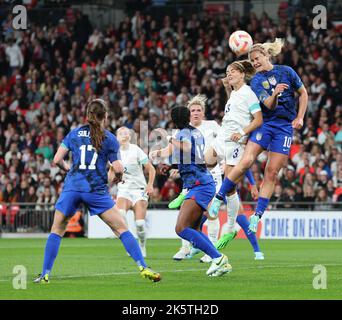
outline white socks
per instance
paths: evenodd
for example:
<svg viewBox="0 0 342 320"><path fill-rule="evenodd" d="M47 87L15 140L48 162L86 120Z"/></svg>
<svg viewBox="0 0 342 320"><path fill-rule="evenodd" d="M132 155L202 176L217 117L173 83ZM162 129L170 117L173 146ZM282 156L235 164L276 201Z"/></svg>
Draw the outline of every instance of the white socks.
<svg viewBox="0 0 342 320"><path fill-rule="evenodd" d="M227 197L227 226L228 224L227 232L230 233L234 231L235 229L236 219L239 212L240 204L239 196L238 195L236 191L234 194Z"/></svg>
<svg viewBox="0 0 342 320"><path fill-rule="evenodd" d="M190 250L190 242L184 239L181 239L182 243L182 249L186 250Z"/></svg>
<svg viewBox="0 0 342 320"><path fill-rule="evenodd" d="M145 220L144 219L140 219L135 221L136 225L137 233L139 241L142 244L144 244L146 240L145 224Z"/></svg>
<svg viewBox="0 0 342 320"><path fill-rule="evenodd" d="M220 222L218 218L217 218L214 220L207 219L206 223L207 225L207 231L209 240L214 244L217 242L219 236L220 228Z"/></svg>

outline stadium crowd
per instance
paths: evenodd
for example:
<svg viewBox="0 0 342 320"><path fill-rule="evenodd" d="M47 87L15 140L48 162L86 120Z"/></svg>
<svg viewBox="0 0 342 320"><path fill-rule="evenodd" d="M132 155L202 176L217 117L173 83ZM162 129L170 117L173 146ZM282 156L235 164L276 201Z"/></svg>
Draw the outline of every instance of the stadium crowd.
<svg viewBox="0 0 342 320"><path fill-rule="evenodd" d="M88 97L95 95L106 100L110 106L109 129L114 132L119 126L126 126L136 131L139 138L142 123L148 124L148 134L156 127L171 129L170 110L174 105L185 105L191 96L201 93L208 97L206 117L220 122L223 116L226 94L220 79L224 76L226 66L236 58L229 49L227 39L232 32L239 29L245 30L253 36L255 42L273 41L275 37L286 38L286 46L274 62L292 66L301 77L309 93L309 103L303 131L295 133L289 162L282 170L272 199L274 208L284 207L280 202L290 202L285 207L294 208L298 201L325 203L315 208L328 209L334 202L342 201L342 104L341 81L342 37L329 23L327 30L316 30L312 28L312 21L305 13L297 12L291 21L284 15L276 25L265 12L259 18L252 12L249 16L241 17L235 12L230 19L222 16L194 15L189 19L180 16L174 20L166 16L159 22L157 18L145 13L137 12L132 16L126 16L116 30L112 25L102 30L93 28L87 17L80 12L68 10L68 15L55 26L40 26L32 24L28 31L16 31L11 28L11 16L1 23L0 67L0 202L33 202L54 203L62 187L64 174L52 162L54 153L68 131L86 120L82 117ZM158 170L154 194L151 198L152 203L173 199L181 189L180 182L170 180ZM263 154L252 168L256 183L260 185L267 155ZM247 181L243 181L240 187L243 200L251 200ZM144 150L148 153L148 145L143 145Z"/></svg>

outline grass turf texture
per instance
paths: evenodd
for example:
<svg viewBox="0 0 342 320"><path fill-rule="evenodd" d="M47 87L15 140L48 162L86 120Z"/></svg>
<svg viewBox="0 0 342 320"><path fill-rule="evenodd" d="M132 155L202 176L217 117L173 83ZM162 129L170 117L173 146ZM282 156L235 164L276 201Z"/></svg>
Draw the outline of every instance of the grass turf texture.
<svg viewBox="0 0 342 320"><path fill-rule="evenodd" d="M342 258L340 241L329 241L261 240L260 244L267 260L254 262L254 255L247 240L235 240L223 252L227 254L234 271L220 278L208 278L205 273L210 265L199 263L200 254L191 260L177 262L171 259L180 246L180 240L147 240L148 257L147 263L162 274L162 282L154 283L140 277L138 270L132 259L127 256L119 240L63 239L59 253L54 266L50 284L44 285L33 284L32 280L41 270L45 244L45 239L0 239L0 299L115 299L120 300L143 299L204 299L208 300L217 299L221 300L238 299L342 299ZM14 277L13 270L14 265L24 265L27 269L27 290L13 290L12 282ZM315 264L325 265L327 272L327 290L315 290L312 285L314 277L313 268Z"/></svg>

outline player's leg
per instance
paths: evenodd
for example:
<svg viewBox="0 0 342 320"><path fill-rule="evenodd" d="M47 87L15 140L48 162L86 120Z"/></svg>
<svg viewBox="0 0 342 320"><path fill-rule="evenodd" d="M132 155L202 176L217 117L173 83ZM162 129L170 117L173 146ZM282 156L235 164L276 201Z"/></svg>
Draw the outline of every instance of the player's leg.
<svg viewBox="0 0 342 320"><path fill-rule="evenodd" d="M218 276L231 271L231 267L228 263L228 258L217 251L206 235L199 231L200 224L203 212L208 205L215 190L213 185L209 185L202 188L195 188L188 193L187 197L182 206L178 217L175 231L181 238L185 239L193 244L193 246L199 249L211 257L213 262L207 273L208 277L213 275Z"/></svg>
<svg viewBox="0 0 342 320"><path fill-rule="evenodd" d="M135 216L135 221L138 239L139 239L139 245L141 249L144 259L146 256L146 215L148 204L149 203L145 200L139 200L133 205L133 209Z"/></svg>
<svg viewBox="0 0 342 320"><path fill-rule="evenodd" d="M251 216L250 220L250 224L249 228L251 232L255 233L257 230L257 226L269 203L269 201L273 193L276 181L277 176L280 170L284 165L288 159L288 155L275 152L269 152L268 156L268 160L265 169L264 178L262 186L260 190L259 196L255 212L255 214Z"/></svg>
<svg viewBox="0 0 342 320"><path fill-rule="evenodd" d="M149 279L156 282L161 280L160 274L147 267L146 263L144 259L140 248L137 241L133 235L128 229L125 220L116 207L113 206L112 208L107 210L98 216L111 228L114 233L120 240L128 253L136 263L138 265L141 276Z"/></svg>
<svg viewBox="0 0 342 320"><path fill-rule="evenodd" d="M120 213L123 217L125 221L126 225L128 225L127 220L127 212L131 207L132 209L133 202L132 204L132 199L129 193L127 192L119 191L117 196L116 205Z"/></svg>
<svg viewBox="0 0 342 320"><path fill-rule="evenodd" d="M42 272L34 281L34 283L48 283L50 274L57 256L62 238L64 236L67 224L70 217L74 215L79 205L80 201L79 194L76 192L62 192L60 196L55 205L56 211L55 211L53 224L51 228L51 231L46 242Z"/></svg>
<svg viewBox="0 0 342 320"><path fill-rule="evenodd" d="M214 217L217 216L220 207L226 196L230 191L234 189L236 185L241 179L244 175L246 171L250 168L255 161L257 157L264 149L262 146L249 140L246 147L241 160L230 172L224 180L220 189L216 196L214 198L208 211L210 216Z"/></svg>
<svg viewBox="0 0 342 320"><path fill-rule="evenodd" d="M237 216L238 216L240 205L240 200L237 192L235 186L228 194L226 197L227 203L227 226L226 233L222 235L220 239L216 242L215 247L221 250L226 247L230 241L234 239L237 233L235 229ZM233 170L234 166L232 165L225 165L225 176L228 176L231 171Z"/></svg>

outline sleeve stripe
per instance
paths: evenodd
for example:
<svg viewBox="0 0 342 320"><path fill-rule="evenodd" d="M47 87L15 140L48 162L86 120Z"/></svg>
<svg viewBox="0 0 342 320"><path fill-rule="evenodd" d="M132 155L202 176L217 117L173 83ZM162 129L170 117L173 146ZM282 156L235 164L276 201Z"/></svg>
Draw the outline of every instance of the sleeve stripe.
<svg viewBox="0 0 342 320"><path fill-rule="evenodd" d="M254 113L258 111L262 111L261 110L259 103L255 103L249 107L249 111L252 113Z"/></svg>
<svg viewBox="0 0 342 320"><path fill-rule="evenodd" d="M63 148L68 149L69 149L62 141L61 145Z"/></svg>
<svg viewBox="0 0 342 320"><path fill-rule="evenodd" d="M149 160L146 156L146 158L139 161L139 164L144 165L148 163Z"/></svg>

